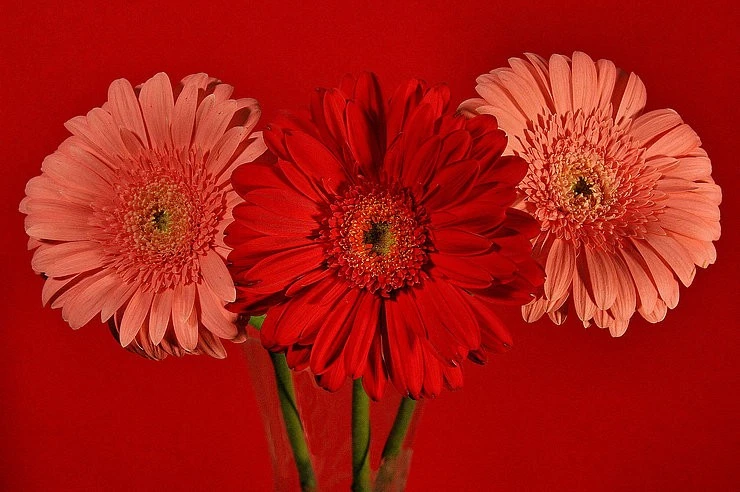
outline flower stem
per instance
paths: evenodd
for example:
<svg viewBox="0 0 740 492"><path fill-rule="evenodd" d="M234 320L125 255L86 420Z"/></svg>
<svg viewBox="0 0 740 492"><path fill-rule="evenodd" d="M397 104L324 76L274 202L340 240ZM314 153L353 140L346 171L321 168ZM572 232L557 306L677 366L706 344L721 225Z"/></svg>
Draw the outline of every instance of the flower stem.
<svg viewBox="0 0 740 492"><path fill-rule="evenodd" d="M384 461L396 457L399 453L405 440L406 436L416 405L416 401L408 397L405 397L401 399L397 413L382 453L382 460Z"/></svg>
<svg viewBox="0 0 740 492"><path fill-rule="evenodd" d="M270 352L271 359L275 374L278 393L282 414L287 434L293 453L298 472L301 491L310 492L316 490L316 480L301 420L298 411L291 372L284 354Z"/></svg>
<svg viewBox="0 0 740 492"><path fill-rule="evenodd" d="M353 381L352 410L352 461L353 477L352 490L355 492L368 492L371 490L370 479L370 465L369 460L370 456L370 427L369 398L363 389L361 377Z"/></svg>
<svg viewBox="0 0 740 492"><path fill-rule="evenodd" d="M397 413L388 437L383 450L381 462L377 477L376 490L383 490L397 479L398 458L406 438L409 426L412 420L416 406L416 401L407 397L401 399Z"/></svg>

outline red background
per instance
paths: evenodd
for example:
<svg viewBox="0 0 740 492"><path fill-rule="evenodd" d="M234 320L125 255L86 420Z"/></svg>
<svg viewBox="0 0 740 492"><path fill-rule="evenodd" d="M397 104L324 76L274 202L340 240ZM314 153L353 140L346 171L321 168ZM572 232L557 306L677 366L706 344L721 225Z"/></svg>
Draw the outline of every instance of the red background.
<svg viewBox="0 0 740 492"><path fill-rule="evenodd" d="M181 2L65 2L55 6L5 5L1 16L2 152L2 261L0 349L0 488L8 490L208 490L270 489L271 478L266 444L241 350L231 345L225 362L196 357L152 363L121 350L97 321L74 333L54 310L40 306L41 279L32 274L19 205L26 180L40 172L40 163L67 135L63 122L104 102L110 81L123 76L138 84L160 70L176 79L201 70L236 86L236 97L257 97L264 107L263 125L280 108L303 108L314 86L335 86L343 73L375 70L388 90L410 76L450 84L454 102L474 95L474 77L527 50L545 55L583 50L641 75L648 89L648 109L674 107L699 134L714 163L714 176L725 192L717 264L698 274L692 288L681 290L682 301L663 323L653 326L636 317L621 340L595 328L585 330L572 318L561 328L544 321L526 326L513 310L506 312L517 342L511 352L494 358L486 368L468 367L465 390L446 394L425 407L408 485L409 490L731 490L739 483L740 420L737 392L740 372L738 306L738 183L737 133L738 101L738 9L729 2L616 2L539 2L537 8L513 2L405 2L403 7L364 2L311 6L306 3L210 1L197 6Z"/></svg>

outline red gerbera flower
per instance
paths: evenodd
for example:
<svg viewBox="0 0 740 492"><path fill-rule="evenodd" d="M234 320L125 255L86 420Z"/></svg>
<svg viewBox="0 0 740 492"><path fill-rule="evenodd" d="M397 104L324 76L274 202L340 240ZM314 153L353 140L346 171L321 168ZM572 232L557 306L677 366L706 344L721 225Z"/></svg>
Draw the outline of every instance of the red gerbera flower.
<svg viewBox="0 0 740 492"><path fill-rule="evenodd" d="M500 157L508 142L492 116L481 116L468 120L448 114L449 91L444 85L431 88L416 79L402 85L385 105L375 75L364 74L357 79L347 76L340 89L318 90L312 100L310 119L287 117L265 132L265 141L278 160L241 166L232 177L236 191L247 201L234 209L235 222L228 228L226 242L234 248L229 258L237 286L237 299L230 308L249 315L268 313L261 332L262 342L271 351L285 351L289 365L296 370L310 367L322 387L336 391L348 377L361 378L371 398L380 399L388 378L401 393L417 398L437 396L443 387L456 388L462 386L461 362L467 358L483 363L485 350L501 350L512 341L491 305L498 302L524 304L542 280L542 272L531 258L529 241L538 231L537 223L526 213L509 208L515 198L515 187L526 172L526 163L518 157Z"/></svg>

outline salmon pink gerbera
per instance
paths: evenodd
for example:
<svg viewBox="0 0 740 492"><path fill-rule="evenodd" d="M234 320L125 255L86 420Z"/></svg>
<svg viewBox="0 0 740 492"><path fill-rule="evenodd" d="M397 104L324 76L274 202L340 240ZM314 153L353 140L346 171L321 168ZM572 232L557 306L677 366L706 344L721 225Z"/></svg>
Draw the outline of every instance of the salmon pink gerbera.
<svg viewBox="0 0 740 492"><path fill-rule="evenodd" d="M637 75L624 73L608 60L596 61L577 51L571 59L555 54L547 61L537 55L509 59L510 67L497 69L478 78L477 90L482 99L470 99L460 106L465 114L494 114L509 137L508 152L525 158L530 168L520 187L523 208L540 220L541 232L534 243L534 254L545 267L544 294L522 309L526 321L536 321L546 312L555 323L563 322L571 296L577 316L588 326L593 321L616 337L624 333L636 309L649 322L662 321L668 309L676 307L679 297L678 279L688 288L694 278L697 266L706 267L717 259L713 242L720 238L719 207L722 192L711 177L711 163L696 133L671 109L644 112L647 91Z"/></svg>
<svg viewBox="0 0 740 492"><path fill-rule="evenodd" d="M242 336L225 304L235 299L235 289L224 261L230 249L223 243L223 230L231 220L231 210L239 198L229 183L233 169L264 152L263 141L249 136L261 113L255 99L230 99L233 88L201 73L185 77L174 91L167 74L159 73L136 89L122 78L110 84L107 103L67 122L66 126L72 134L42 163L42 174L29 180L20 210L27 215L25 225L33 252L32 268L46 277L42 295L43 302L62 309L63 318L76 330L99 313L103 322L110 319L113 332L123 346L150 358L161 359L168 354L203 353L220 358L226 355L219 338L236 339Z"/></svg>
<svg viewBox="0 0 740 492"><path fill-rule="evenodd" d="M539 231L536 222L527 214L509 207L515 198L515 187L526 171L526 163L518 157L500 158L507 140L490 115L468 120L448 113L449 93L445 86L430 87L416 79L402 85L386 105L374 74L365 74L356 79L348 76L339 89L316 91L312 101L310 119L288 117L265 131L265 141L277 161L247 164L234 172L234 187L246 201L234 208L235 221L227 230L226 243L234 248L228 258L238 288L233 310L250 315L268 313L261 330L262 343L271 351L286 352L288 364L295 369L310 368L321 386L336 391L347 378L360 379L371 398L380 399L388 378L401 393L417 398L437 396L445 385L454 389L462 384L461 362L468 358L482 363L485 349L503 349L511 340L492 307L497 302L524 304L542 281L542 271L530 257L530 239Z"/></svg>

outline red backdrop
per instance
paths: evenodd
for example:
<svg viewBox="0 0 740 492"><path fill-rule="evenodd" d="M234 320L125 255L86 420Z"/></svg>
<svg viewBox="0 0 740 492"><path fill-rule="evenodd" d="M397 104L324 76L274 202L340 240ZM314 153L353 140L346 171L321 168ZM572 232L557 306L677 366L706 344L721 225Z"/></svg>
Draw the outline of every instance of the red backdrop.
<svg viewBox="0 0 740 492"><path fill-rule="evenodd" d="M139 83L161 70L176 78L202 70L236 86L236 97L257 97L264 107L263 125L279 108L303 109L314 86L334 86L345 72L376 71L387 89L412 76L449 83L455 102L474 96L474 77L527 50L545 55L583 50L641 75L648 89L648 109L672 107L699 133L714 163L714 176L725 192L717 264L699 272L691 289L681 289L682 301L661 325L651 325L636 317L624 337L616 340L597 328L585 330L573 319L559 328L545 321L526 326L513 310L506 312L517 342L511 352L494 358L486 367L468 367L465 390L446 394L426 406L408 485L409 490L730 490L740 481L737 459L740 448L738 327L738 193L737 125L738 109L738 9L729 2L641 2L625 0L581 4L562 0L526 6L513 2L406 2L404 7L345 2L315 7L308 3L208 1L199 6L178 2L60 2L58 6L4 5L0 32L2 87L2 261L0 351L0 488L8 490L119 490L266 489L272 486L267 449L241 350L231 345L225 362L196 357L152 363L118 348L105 327L94 321L76 333L64 325L59 312L40 308L41 279L32 274L21 215L17 210L26 180L40 172L40 163L67 135L63 122L104 102L109 82L120 76Z"/></svg>

